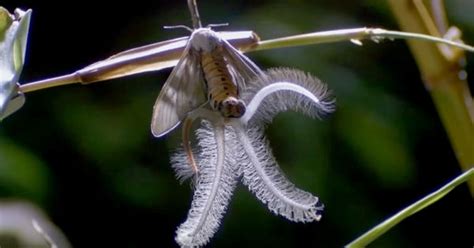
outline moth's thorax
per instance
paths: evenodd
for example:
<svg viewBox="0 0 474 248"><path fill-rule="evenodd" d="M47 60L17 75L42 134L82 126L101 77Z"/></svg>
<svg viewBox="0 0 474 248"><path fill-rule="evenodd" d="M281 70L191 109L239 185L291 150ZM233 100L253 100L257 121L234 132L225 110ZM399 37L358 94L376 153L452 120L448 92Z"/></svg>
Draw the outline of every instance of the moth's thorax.
<svg viewBox="0 0 474 248"><path fill-rule="evenodd" d="M200 28L195 30L192 34L190 38L190 43L192 48L196 51L204 52L207 53L211 52L221 45L221 41L222 43L221 39L216 32L213 31L209 28Z"/></svg>

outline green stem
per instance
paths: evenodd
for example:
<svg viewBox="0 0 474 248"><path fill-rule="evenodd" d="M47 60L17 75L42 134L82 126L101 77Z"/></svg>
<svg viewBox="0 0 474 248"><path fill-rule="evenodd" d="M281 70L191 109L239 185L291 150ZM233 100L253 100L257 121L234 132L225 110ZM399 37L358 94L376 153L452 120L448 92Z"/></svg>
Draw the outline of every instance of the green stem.
<svg viewBox="0 0 474 248"><path fill-rule="evenodd" d="M467 51L474 52L474 47L449 40L424 34L387 30L379 28L356 28L352 29L345 29L329 31L317 32L280 38L263 41L261 41L251 50L259 50L298 46L324 43L328 43L351 40L358 44L360 40L367 39L377 42L384 39L392 40L393 39L418 40L444 44L463 49Z"/></svg>
<svg viewBox="0 0 474 248"><path fill-rule="evenodd" d="M367 232L346 246L346 247L350 248L361 247L365 247L373 241L396 225L403 220L439 200L460 184L466 182L470 178L474 176L474 168L472 168L465 172L438 190L432 193L411 205L384 221Z"/></svg>

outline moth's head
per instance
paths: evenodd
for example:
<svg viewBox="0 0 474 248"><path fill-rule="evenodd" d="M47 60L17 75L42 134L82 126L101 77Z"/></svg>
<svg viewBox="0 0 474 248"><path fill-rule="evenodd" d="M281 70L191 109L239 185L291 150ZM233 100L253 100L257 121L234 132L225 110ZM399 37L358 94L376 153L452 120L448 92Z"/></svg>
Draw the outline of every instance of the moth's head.
<svg viewBox="0 0 474 248"><path fill-rule="evenodd" d="M221 39L216 32L215 32L209 28L200 28L195 30L194 30L190 38L190 43L193 49L197 50L198 51L210 52L214 50L220 44L221 40Z"/></svg>

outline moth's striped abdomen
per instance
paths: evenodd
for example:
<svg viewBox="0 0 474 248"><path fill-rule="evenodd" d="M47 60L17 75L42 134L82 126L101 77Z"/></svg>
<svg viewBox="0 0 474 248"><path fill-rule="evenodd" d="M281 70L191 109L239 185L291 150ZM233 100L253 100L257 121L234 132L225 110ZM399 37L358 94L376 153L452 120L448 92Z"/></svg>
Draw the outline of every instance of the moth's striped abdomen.
<svg viewBox="0 0 474 248"><path fill-rule="evenodd" d="M236 118L241 117L245 112L245 105L243 101L239 99L239 94L237 86L233 78L230 73L220 47L218 47L210 52L203 52L201 56L201 62L208 91L208 99L212 109L219 111L223 116L227 118L231 117Z"/></svg>

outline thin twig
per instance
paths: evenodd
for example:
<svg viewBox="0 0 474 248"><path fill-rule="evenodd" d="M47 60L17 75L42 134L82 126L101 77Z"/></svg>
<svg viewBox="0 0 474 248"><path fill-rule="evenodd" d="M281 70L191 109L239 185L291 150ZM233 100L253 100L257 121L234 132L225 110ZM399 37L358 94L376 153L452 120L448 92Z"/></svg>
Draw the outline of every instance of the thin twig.
<svg viewBox="0 0 474 248"><path fill-rule="evenodd" d="M181 38L169 41L165 41L119 53L106 60L99 62L68 75L52 78L30 83L20 85L20 91L25 93L43 89L75 83L88 83L101 81L140 73L148 71L155 71L173 66L183 51L187 40ZM355 28L317 32L263 41L259 41L258 37L254 33L249 31L243 32L232 32L222 33L230 43L241 50L250 51L307 45L351 40L356 41L367 39L377 42L384 39L410 39L426 41L445 44L463 49L474 53L474 47L448 40L432 36L422 34L405 32L393 31L377 28Z"/></svg>
<svg viewBox="0 0 474 248"><path fill-rule="evenodd" d="M174 66L180 57L187 43L188 37L181 37L135 48L115 54L107 59L97 62L76 71L70 74L27 83L20 85L19 91L24 93L60 86L76 83L88 84L91 83L152 71L157 71ZM234 32L219 32L220 35L235 47L243 51L247 51L259 41L259 37L252 31L236 31Z"/></svg>
<svg viewBox="0 0 474 248"><path fill-rule="evenodd" d="M193 28L196 29L201 28L202 26L200 16L199 14L197 5L196 0L188 0L188 5L190 12L193 24Z"/></svg>
<svg viewBox="0 0 474 248"><path fill-rule="evenodd" d="M365 247L373 241L389 230L397 224L408 217L429 206L442 198L459 185L467 181L474 176L474 168L472 168L465 172L436 191L421 199L417 201L381 223L371 229L346 246L347 248L360 247Z"/></svg>
<svg viewBox="0 0 474 248"><path fill-rule="evenodd" d="M79 83L77 82L81 81L77 78L76 73L72 73L67 75L61 76L33 82L31 83L20 85L19 90L19 92L26 93L35 91L49 88L58 86L62 86L75 83Z"/></svg>
<svg viewBox="0 0 474 248"><path fill-rule="evenodd" d="M353 40L359 41L364 39L368 39L377 42L384 39L392 40L391 39L419 40L445 44L463 49L474 53L474 47L442 38L423 34L388 30L377 28L355 28L353 29L345 29L329 31L317 32L281 38L263 41L259 42L257 46L252 50L259 50L270 49L294 46L307 45L342 41Z"/></svg>

